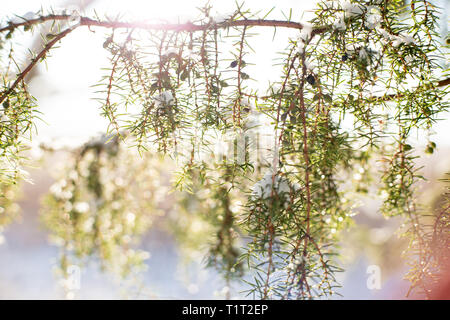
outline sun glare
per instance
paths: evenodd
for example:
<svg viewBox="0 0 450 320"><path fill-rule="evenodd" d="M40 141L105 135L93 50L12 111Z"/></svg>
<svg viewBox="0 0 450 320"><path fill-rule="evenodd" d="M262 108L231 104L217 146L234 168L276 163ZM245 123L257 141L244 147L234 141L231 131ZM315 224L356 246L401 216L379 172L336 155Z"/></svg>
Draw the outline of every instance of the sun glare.
<svg viewBox="0 0 450 320"><path fill-rule="evenodd" d="M202 1L196 0L192 0L188 1L184 0L163 0L165 1L153 0L146 1L138 0L134 0L124 1L117 0L113 1L102 1L102 5L105 5L105 13L115 15L119 12L129 18L135 20L150 20L174 22L178 22L178 19L184 19L195 18L198 14L197 8L203 4Z"/></svg>

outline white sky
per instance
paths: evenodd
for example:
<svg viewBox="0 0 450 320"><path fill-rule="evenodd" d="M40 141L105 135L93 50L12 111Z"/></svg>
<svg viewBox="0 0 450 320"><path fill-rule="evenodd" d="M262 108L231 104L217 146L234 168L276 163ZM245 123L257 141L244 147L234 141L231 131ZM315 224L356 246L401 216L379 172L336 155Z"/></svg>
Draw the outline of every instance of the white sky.
<svg viewBox="0 0 450 320"><path fill-rule="evenodd" d="M64 143L77 143L106 130L107 120L100 116L99 102L93 100L95 88L90 87L98 82L103 74L100 68L108 66L108 53L102 46L107 31L97 27L94 34L86 28L80 28L63 40L59 48L52 51L46 65L39 65L40 75L34 78L30 84L30 91L38 100L43 119L46 123L38 123L38 142L64 138ZM204 0L126 0L99 0L84 13L90 16L94 8L101 18L106 14L113 18L119 13L130 19L136 20L145 19L160 19L172 21L187 19L197 15L196 7L203 4ZM257 54L257 61L251 61L258 65L251 70L251 76L259 80L258 88L266 86L272 74L271 66L278 50L285 49L287 36L297 31L287 30L277 31L277 37L272 41L273 29L259 30L261 35L254 39L252 44ZM308 1L290 0L246 0L246 8L251 8L253 12L261 10L263 14L276 6L269 18L276 19L283 19L283 12L288 13L291 7L293 11L293 20L306 21L302 17L304 10L309 10L315 6L315 0ZM40 8L59 8L67 1L47 0L37 1L29 0L7 1L1 0L2 16L16 14L21 15ZM435 128L437 134L431 139L441 145L450 146L450 120L447 114L447 119L437 124ZM235 0L210 1L214 8L212 13L223 14L234 12ZM418 138L420 144L425 144L425 135Z"/></svg>

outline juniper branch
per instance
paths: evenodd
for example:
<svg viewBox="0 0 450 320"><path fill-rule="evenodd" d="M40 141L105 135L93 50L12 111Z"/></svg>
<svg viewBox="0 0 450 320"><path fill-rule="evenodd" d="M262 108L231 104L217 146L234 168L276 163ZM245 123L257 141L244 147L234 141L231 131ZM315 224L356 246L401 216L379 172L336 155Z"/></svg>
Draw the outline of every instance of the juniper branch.
<svg viewBox="0 0 450 320"><path fill-rule="evenodd" d="M45 46L43 50L40 51L37 56L33 58L27 67L19 74L17 78L11 86L1 95L0 100L1 104L14 90L19 84L34 67L38 62L40 60L44 58L49 51L56 43L67 35L74 30L77 26L74 26L63 31L58 34Z"/></svg>

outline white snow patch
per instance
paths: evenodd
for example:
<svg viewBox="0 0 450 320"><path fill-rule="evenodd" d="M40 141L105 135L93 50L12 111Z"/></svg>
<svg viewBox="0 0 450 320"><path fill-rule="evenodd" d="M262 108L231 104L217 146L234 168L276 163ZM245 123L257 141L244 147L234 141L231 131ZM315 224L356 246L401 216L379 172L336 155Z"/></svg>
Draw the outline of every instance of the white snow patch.
<svg viewBox="0 0 450 320"><path fill-rule="evenodd" d="M364 7L360 5L355 3L351 3L350 1L343 1L341 4L341 6L344 11L346 15L346 16L351 17L363 14L364 10L363 11Z"/></svg>
<svg viewBox="0 0 450 320"><path fill-rule="evenodd" d="M279 175L270 170L264 175L264 177L260 180L253 186L253 190L252 195L255 198L259 198L266 199L272 197L272 195L276 194L280 195L285 194L289 194L290 190L290 186L288 180L279 176Z"/></svg>
<svg viewBox="0 0 450 320"><path fill-rule="evenodd" d="M305 42L307 42L310 38L311 40L311 36L313 28L311 24L307 23L303 23L303 27L300 32L299 36L299 40Z"/></svg>
<svg viewBox="0 0 450 320"><path fill-rule="evenodd" d="M155 105L159 107L164 106L168 106L173 104L174 102L174 98L172 92L168 91L164 91L156 97L154 98L155 102Z"/></svg>

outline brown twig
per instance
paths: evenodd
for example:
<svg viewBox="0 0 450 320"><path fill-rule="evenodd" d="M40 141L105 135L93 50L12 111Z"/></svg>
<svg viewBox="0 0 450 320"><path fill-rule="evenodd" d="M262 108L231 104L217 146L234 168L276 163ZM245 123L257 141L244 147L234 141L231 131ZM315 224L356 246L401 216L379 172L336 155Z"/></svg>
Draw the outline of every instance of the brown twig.
<svg viewBox="0 0 450 320"><path fill-rule="evenodd" d="M39 60L44 58L49 50L60 40L76 28L74 27L65 30L55 36L44 48L36 57L32 59L29 65L19 74L17 78L11 86L1 95L0 100L1 104L13 91L17 86L21 82L22 82L25 77L32 69L36 65Z"/></svg>
<svg viewBox="0 0 450 320"><path fill-rule="evenodd" d="M133 22L105 21L97 20L87 17L80 17L80 25L87 26L93 26L117 29L119 28L166 31L184 31L188 32L201 31L213 28L226 28L230 27L247 26L283 27L285 28L302 29L304 25L302 23L289 21L277 20L253 19L233 20L215 24L195 24L191 22L174 24L172 23L159 23ZM35 19L25 20L19 23L11 23L7 26L0 28L0 32L11 31L20 26L30 26L46 22L47 21L63 21L71 19L72 15L53 15L42 16ZM330 26L320 26L313 29L312 33L317 34L322 33L330 29Z"/></svg>

